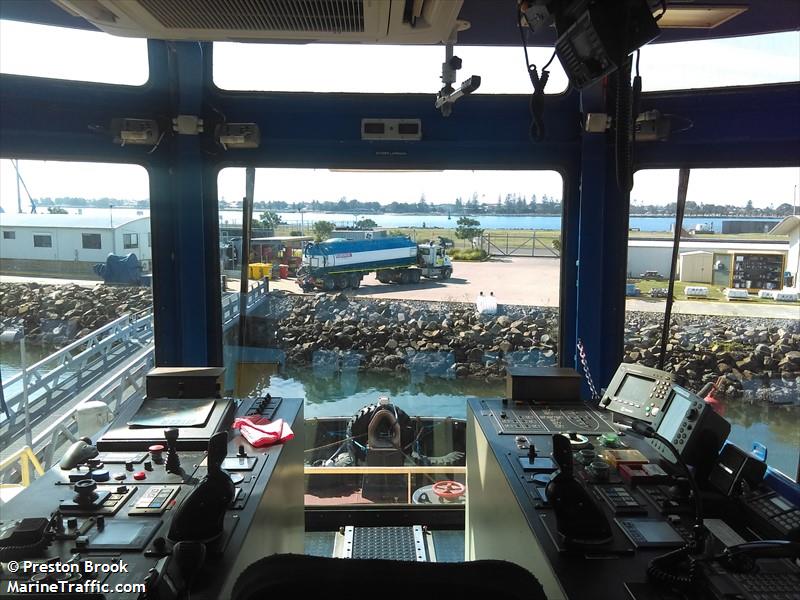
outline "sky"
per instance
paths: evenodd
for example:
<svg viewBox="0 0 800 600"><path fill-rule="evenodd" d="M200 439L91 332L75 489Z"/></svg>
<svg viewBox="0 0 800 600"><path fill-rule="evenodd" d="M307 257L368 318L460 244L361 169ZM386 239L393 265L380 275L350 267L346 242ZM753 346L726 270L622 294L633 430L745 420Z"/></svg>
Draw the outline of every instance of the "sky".
<svg viewBox="0 0 800 600"><path fill-rule="evenodd" d="M250 44L215 44L214 82L222 88L306 91L413 92L434 94L441 85L439 78L444 51L441 46L416 47L374 46L365 54L363 46ZM429 202L452 202L459 196L466 200L475 192L482 202L496 203L498 193L561 197L561 176L551 172L489 172L456 171L404 173L331 172L326 170L264 169L257 173L255 199L296 202L345 198L382 202L418 202L423 193ZM641 67L645 91L693 87L800 80L800 31L746 38L648 46L642 50ZM148 76L145 41L91 32L54 28L0 20L0 72L133 85L143 85ZM149 197L146 171L139 166L20 161L21 173L33 197L81 196L88 198L111 197L136 200ZM793 203L800 180L800 168L693 171L690 181L689 200L742 205L751 199L756 207ZM458 82L472 74L480 74L483 82L477 93L530 93L521 48L457 48L455 53L464 59ZM676 171L637 172L632 203L662 204L675 201L677 182ZM6 211L16 211L16 180L9 160L0 160L0 205ZM231 168L219 174L220 199L238 201L244 193L244 170ZM558 93L566 89L566 78L557 60L553 64L547 92ZM531 49L532 61L541 67L551 54L548 48ZM358 63L358 70L339 67Z"/></svg>

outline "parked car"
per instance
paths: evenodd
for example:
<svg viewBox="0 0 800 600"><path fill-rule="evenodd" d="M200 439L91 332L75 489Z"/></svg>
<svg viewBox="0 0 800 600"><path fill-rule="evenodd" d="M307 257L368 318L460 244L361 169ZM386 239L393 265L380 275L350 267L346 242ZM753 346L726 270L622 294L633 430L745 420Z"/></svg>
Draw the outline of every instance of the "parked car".
<svg viewBox="0 0 800 600"><path fill-rule="evenodd" d="M639 279L652 280L659 280L664 279L657 270L649 270L639 275Z"/></svg>

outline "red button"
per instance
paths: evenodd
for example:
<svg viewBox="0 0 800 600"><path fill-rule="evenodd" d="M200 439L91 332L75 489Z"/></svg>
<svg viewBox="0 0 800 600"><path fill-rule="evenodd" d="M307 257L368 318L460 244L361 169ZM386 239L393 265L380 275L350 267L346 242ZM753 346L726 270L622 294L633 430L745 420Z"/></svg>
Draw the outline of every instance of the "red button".
<svg viewBox="0 0 800 600"><path fill-rule="evenodd" d="M165 446L158 444L157 445L153 445L148 448L149 453L159 453L163 452Z"/></svg>
<svg viewBox="0 0 800 600"><path fill-rule="evenodd" d="M136 480L140 481L146 479L146 474L144 471L140 471L133 474L133 479Z"/></svg>

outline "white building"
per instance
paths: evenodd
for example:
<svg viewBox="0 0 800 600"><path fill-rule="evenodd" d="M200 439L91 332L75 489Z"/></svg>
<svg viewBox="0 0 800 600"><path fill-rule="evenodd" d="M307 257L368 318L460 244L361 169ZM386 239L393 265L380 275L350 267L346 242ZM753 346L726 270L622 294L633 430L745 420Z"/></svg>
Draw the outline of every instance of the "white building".
<svg viewBox="0 0 800 600"><path fill-rule="evenodd" d="M144 272L149 272L152 264L150 225L149 216L111 222L111 218L88 215L58 214L23 214L1 213L0 218L0 272L7 274L41 274L66 275L78 278L97 278L92 269L95 264L104 263L109 254L126 255L132 253L140 260Z"/></svg>
<svg viewBox="0 0 800 600"><path fill-rule="evenodd" d="M793 215L786 218L773 229L770 233L776 235L787 235L789 238L789 248L786 263L786 271L789 272L793 280L793 288L796 289L800 288L800 283L797 278L800 276L800 215Z"/></svg>
<svg viewBox="0 0 800 600"><path fill-rule="evenodd" d="M628 243L627 272L629 277L635 277L647 271L655 270L665 277L669 275L673 244L673 240L630 239ZM698 241L681 239L679 247L679 255L689 252L703 251L710 252L714 255L714 261L730 262L730 255L744 253L785 254L790 251L790 244L784 241Z"/></svg>

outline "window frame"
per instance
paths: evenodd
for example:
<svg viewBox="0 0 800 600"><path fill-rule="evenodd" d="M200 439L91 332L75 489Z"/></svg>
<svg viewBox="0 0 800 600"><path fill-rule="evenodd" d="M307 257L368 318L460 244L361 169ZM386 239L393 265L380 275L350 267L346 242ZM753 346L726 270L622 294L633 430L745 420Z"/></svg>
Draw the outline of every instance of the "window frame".
<svg viewBox="0 0 800 600"><path fill-rule="evenodd" d="M53 233L33 233L33 248L53 248ZM41 241L41 238L48 238L49 242L46 246L36 242ZM38 241L37 238L40 238Z"/></svg>
<svg viewBox="0 0 800 600"><path fill-rule="evenodd" d="M98 233L88 233L82 232L82 249L91 250L102 250L102 234ZM97 245L87 245L87 237L93 240L96 239L97 241Z"/></svg>
<svg viewBox="0 0 800 600"><path fill-rule="evenodd" d="M128 233L123 233L122 239L123 243L123 249L139 249L139 234L135 232L130 232ZM125 241L129 239L131 241Z"/></svg>

